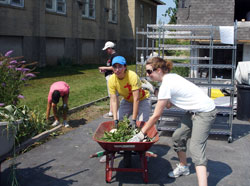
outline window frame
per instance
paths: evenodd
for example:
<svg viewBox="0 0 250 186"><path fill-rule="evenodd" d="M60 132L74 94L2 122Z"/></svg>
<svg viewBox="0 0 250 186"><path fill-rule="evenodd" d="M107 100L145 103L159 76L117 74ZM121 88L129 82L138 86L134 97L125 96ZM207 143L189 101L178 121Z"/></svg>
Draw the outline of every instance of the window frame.
<svg viewBox="0 0 250 186"><path fill-rule="evenodd" d="M82 10L82 17L85 18L92 19L96 19L96 4L95 0L84 0L83 10L84 9L85 9L85 13L84 15ZM93 16L90 16L90 11L91 7L90 6L91 2L89 1L93 1L92 2Z"/></svg>
<svg viewBox="0 0 250 186"><path fill-rule="evenodd" d="M109 16L108 21L111 23L117 23L118 21L118 0L110 0L109 7ZM115 4L114 6L114 10L113 8L113 4ZM115 16L115 19L113 19L113 16Z"/></svg>
<svg viewBox="0 0 250 186"><path fill-rule="evenodd" d="M20 3L16 3L12 1L14 0L3 0L5 1L0 1L0 4L6 4L11 6L20 7L24 7L24 0L20 0Z"/></svg>
<svg viewBox="0 0 250 186"><path fill-rule="evenodd" d="M51 12L58 13L56 14L61 14L65 15L66 13L67 7L66 0L50 0L52 3L52 8L48 8L47 5L47 0L45 2L45 7L46 11ZM59 11L58 9L58 5L59 3L63 4L63 9L64 9L63 11Z"/></svg>

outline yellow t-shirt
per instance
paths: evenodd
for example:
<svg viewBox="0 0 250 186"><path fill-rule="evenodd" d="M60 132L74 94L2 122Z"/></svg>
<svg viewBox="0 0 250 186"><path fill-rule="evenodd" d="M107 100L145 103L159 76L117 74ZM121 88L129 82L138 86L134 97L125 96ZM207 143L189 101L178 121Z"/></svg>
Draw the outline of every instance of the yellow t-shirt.
<svg viewBox="0 0 250 186"><path fill-rule="evenodd" d="M149 93L147 90L143 90L141 87L141 82L139 77L135 72L128 70L127 69L125 76L122 80L118 79L116 75L114 74L112 74L108 82L108 85L110 94L116 94L117 91L121 97L122 96L126 101L133 102L133 96L132 91L137 90L139 89L140 97L140 101L145 99L149 97Z"/></svg>

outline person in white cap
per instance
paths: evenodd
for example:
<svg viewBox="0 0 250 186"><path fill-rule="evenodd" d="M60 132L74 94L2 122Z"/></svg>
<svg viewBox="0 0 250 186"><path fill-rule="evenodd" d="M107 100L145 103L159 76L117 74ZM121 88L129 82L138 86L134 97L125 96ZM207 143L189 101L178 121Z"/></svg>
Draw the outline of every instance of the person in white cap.
<svg viewBox="0 0 250 186"><path fill-rule="evenodd" d="M109 97L110 97L110 95L108 87L108 81L110 77L113 73L112 65L112 61L114 57L118 56L118 55L114 48L115 48L115 43L111 42L112 41L107 41L105 44L105 45L102 50L106 51L109 56L110 54L110 58L107 60L106 65L107 66L103 66L99 67L99 71L102 73L104 73L106 80L107 84L107 88ZM105 117L113 117L112 107L112 103L110 101L110 108L109 113L105 114Z"/></svg>

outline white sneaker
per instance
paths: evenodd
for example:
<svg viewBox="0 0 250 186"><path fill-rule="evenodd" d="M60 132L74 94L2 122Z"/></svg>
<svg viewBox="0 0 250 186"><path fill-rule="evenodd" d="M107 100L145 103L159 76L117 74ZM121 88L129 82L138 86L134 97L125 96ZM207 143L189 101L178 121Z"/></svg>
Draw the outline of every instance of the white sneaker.
<svg viewBox="0 0 250 186"><path fill-rule="evenodd" d="M113 116L112 112L109 112L108 115L109 117L113 117Z"/></svg>
<svg viewBox="0 0 250 186"><path fill-rule="evenodd" d="M106 161L106 155L105 155L101 157L99 161L101 162L99 163L105 163Z"/></svg>
<svg viewBox="0 0 250 186"><path fill-rule="evenodd" d="M52 125L54 127L60 124L61 123L57 120L55 120Z"/></svg>
<svg viewBox="0 0 250 186"><path fill-rule="evenodd" d="M68 129L69 125L66 120L65 122L64 120L63 124L66 129L67 127Z"/></svg>
<svg viewBox="0 0 250 186"><path fill-rule="evenodd" d="M179 164L176 164L177 166L174 170L169 173L168 176L172 178L176 178L182 175L185 175L186 176L190 174L190 171L188 166L183 166Z"/></svg>

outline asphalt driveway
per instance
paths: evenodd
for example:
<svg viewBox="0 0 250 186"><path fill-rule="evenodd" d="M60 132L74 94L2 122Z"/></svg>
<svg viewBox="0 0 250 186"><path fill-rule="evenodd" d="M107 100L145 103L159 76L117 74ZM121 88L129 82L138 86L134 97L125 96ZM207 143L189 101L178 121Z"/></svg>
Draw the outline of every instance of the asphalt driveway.
<svg viewBox="0 0 250 186"><path fill-rule="evenodd" d="M178 161L175 153L171 147L171 135L167 132L161 132L159 141L152 146L150 150L159 156L156 158L149 158L148 166L149 170L149 184L144 184L142 176L142 173L122 172L114 172L111 183L106 183L105 178L105 164L99 162L99 158L94 158L90 159L88 156L102 150L98 143L92 140L92 136L99 124L108 120L103 118L99 118L72 131L49 141L23 154L19 155L14 163L17 167L17 178L21 186L66 186L115 185L151 185L192 186L197 185L197 180L193 164L191 162L191 158L187 158L191 168L191 174L188 176L184 176L176 179L168 178L167 173L173 169ZM250 169L250 123L237 120L234 120L233 131L233 143L227 143L227 136L211 136L208 141L207 150L207 155L209 159L208 166L208 181L210 186L250 186L250 177L249 173ZM9 160L2 163L2 175L1 186L7 186L11 171L9 165L13 162ZM123 157L115 159L115 165L119 167L123 167ZM133 165L137 166L140 157L133 156L132 161Z"/></svg>

